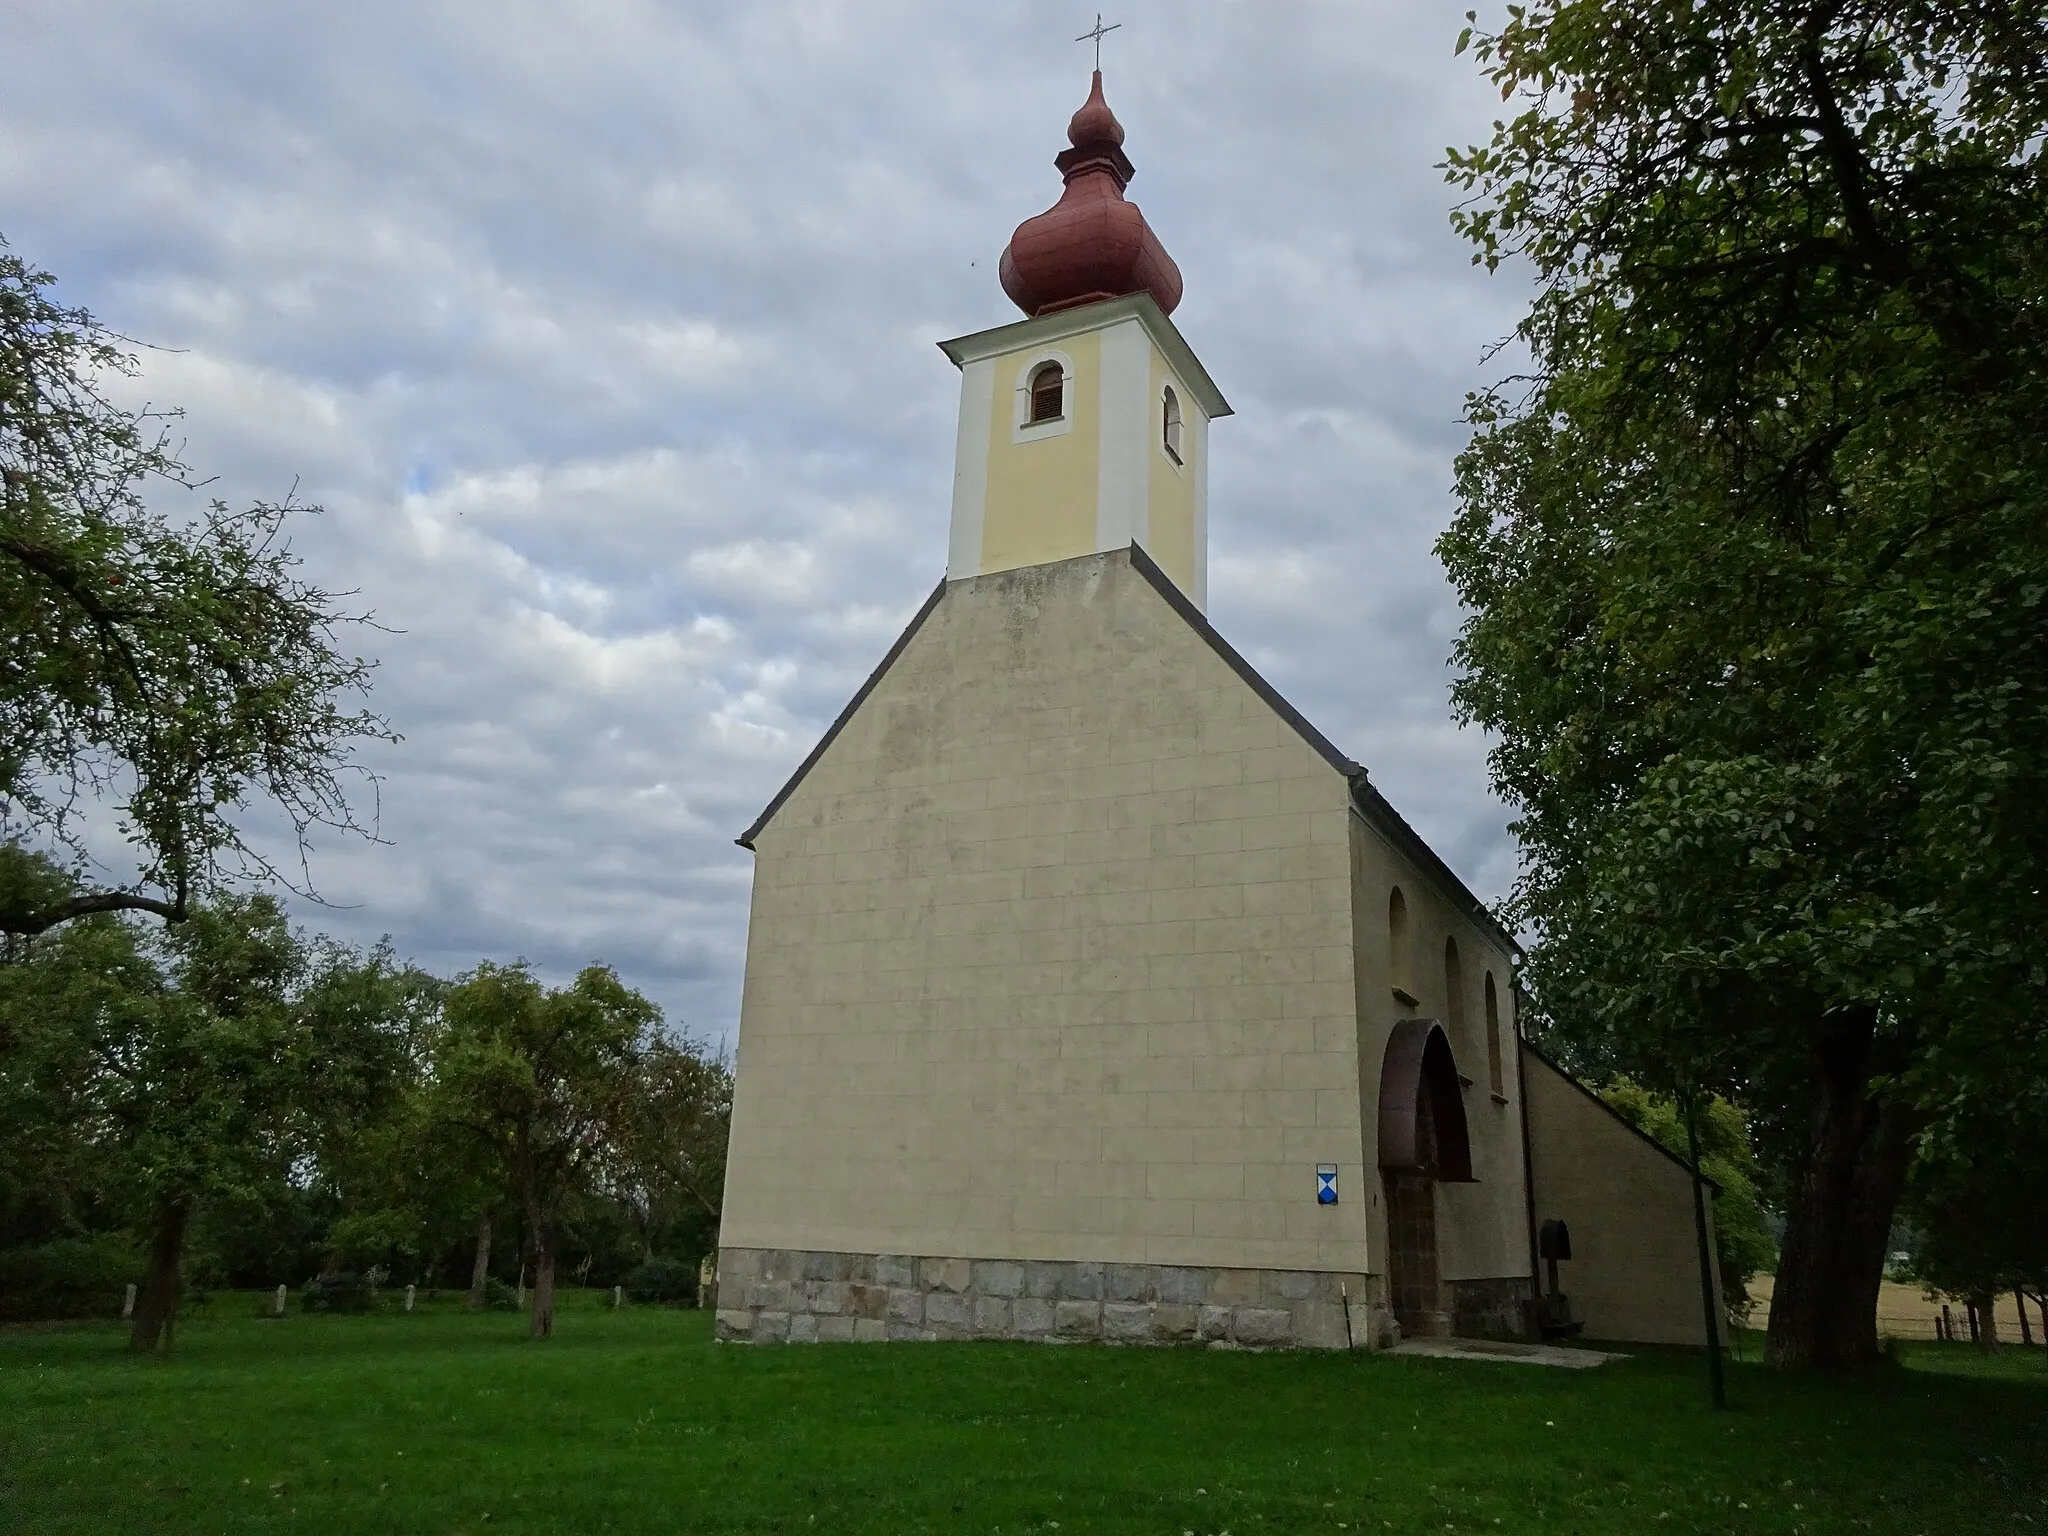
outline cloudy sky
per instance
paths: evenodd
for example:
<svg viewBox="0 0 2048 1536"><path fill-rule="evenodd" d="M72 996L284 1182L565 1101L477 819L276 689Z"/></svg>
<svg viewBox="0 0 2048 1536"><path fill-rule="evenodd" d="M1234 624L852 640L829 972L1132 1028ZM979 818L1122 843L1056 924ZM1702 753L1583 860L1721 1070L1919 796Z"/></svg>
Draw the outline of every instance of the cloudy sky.
<svg viewBox="0 0 2048 1536"><path fill-rule="evenodd" d="M323 839L312 869L328 908L298 903L307 923L361 941L383 934L437 970L524 955L554 977L603 957L699 1034L729 1035L736 1017L751 863L732 842L811 745L942 573L958 376L933 343L1016 318L994 277L1010 229L1055 200L1065 119L1086 95L1091 8L929 0L349 0L10 0L0 27L10 67L0 103L0 231L73 302L148 344L143 393L187 408L188 457L230 501L299 496L325 509L297 535L313 579L354 590L391 632L360 637L380 662L374 704L406 739L377 753L384 846ZM1447 518L1460 403L1525 297L1516 280L1475 269L1447 227L1442 149L1484 137L1499 104L1453 47L1459 9L1436 0L1125 0L1103 61L1145 211L1187 278L1177 322L1239 413L1213 433L1211 618L1374 779L1484 898L1503 893L1514 864L1476 734L1450 724L1445 660L1458 615L1429 544Z"/></svg>

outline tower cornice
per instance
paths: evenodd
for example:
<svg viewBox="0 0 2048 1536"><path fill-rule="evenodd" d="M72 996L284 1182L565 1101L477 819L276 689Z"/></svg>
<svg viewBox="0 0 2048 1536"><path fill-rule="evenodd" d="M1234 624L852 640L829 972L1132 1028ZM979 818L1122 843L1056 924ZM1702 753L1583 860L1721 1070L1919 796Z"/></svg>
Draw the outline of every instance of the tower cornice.
<svg viewBox="0 0 2048 1536"><path fill-rule="evenodd" d="M1214 420L1235 413L1175 325L1149 294L1137 293L1033 317L937 343L957 368L1020 349L1050 345L1068 337L1106 328L1126 319L1136 319L1196 396L1205 413Z"/></svg>

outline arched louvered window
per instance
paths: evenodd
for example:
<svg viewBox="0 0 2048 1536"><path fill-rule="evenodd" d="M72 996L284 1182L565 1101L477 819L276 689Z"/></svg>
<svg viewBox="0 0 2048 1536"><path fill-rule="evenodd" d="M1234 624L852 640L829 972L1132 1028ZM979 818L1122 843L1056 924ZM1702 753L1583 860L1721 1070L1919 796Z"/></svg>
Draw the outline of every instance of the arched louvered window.
<svg viewBox="0 0 2048 1536"><path fill-rule="evenodd" d="M1065 413L1065 376L1060 363L1049 361L1039 366L1031 375L1029 390L1030 398L1028 424L1034 424L1060 419Z"/></svg>
<svg viewBox="0 0 2048 1536"><path fill-rule="evenodd" d="M1171 386L1166 386L1163 397L1163 446L1167 454L1177 463L1183 462L1183 419L1181 406L1175 391Z"/></svg>

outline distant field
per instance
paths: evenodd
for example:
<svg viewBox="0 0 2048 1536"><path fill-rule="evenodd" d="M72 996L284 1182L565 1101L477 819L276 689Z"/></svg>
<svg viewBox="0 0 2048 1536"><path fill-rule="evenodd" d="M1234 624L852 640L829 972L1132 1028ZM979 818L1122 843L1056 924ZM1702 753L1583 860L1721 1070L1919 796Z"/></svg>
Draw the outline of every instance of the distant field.
<svg viewBox="0 0 2048 1536"><path fill-rule="evenodd" d="M1752 1365L1731 1368L1734 1413L1707 1409L1700 1360L1652 1353L1586 1373L1469 1361L984 1344L774 1347L714 1346L703 1313L601 1308L595 1295L571 1291L554 1342L530 1345L514 1315L465 1315L446 1302L412 1315L256 1321L256 1298L226 1297L184 1328L173 1359L130 1361L116 1325L0 1330L0 1532L417 1533L973 1532L1036 1533L1532 1532L1927 1533L2048 1531L2048 1367L2040 1350L1984 1361L1966 1347L1912 1346L1907 1370L1870 1389L1781 1380Z"/></svg>
<svg viewBox="0 0 2048 1536"><path fill-rule="evenodd" d="M1881 1287L1878 1309L1879 1333L1904 1340L1935 1340L1940 1304L1928 1300L1920 1286L1885 1282ZM1997 1297L1995 1311L2001 1342L2018 1345L2022 1338L2014 1296L2007 1294ZM1764 1274L1751 1280L1749 1290L1758 1303L1752 1319L1760 1326L1768 1315L1774 1277ZM2036 1349L2043 1345L2041 1310L2029 1302L2027 1319ZM1968 1339L1967 1315L1961 1302L1951 1302L1951 1311L1959 1337Z"/></svg>

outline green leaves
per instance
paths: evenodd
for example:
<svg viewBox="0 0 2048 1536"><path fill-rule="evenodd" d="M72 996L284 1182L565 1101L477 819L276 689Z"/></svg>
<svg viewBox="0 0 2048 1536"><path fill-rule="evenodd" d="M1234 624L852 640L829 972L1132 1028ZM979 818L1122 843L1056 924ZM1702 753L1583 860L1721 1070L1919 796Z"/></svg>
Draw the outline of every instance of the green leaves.
<svg viewBox="0 0 2048 1536"><path fill-rule="evenodd" d="M660 1010L603 966L586 967L566 989L545 988L522 962L508 967L485 962L450 986L444 1001L445 1030L432 1066L432 1114L484 1142L522 1207L539 1214L556 1210L564 1194L591 1173L599 1153L624 1124L647 1041L660 1026Z"/></svg>
<svg viewBox="0 0 2048 1536"><path fill-rule="evenodd" d="M274 876L273 865L242 838L234 817L253 797L271 801L303 839L314 825L354 829L343 779L355 743L391 737L377 717L340 702L367 689L370 665L338 648L347 617L337 596L302 580L285 534L301 508L261 505L236 513L217 501L192 523L172 523L146 507L140 492L152 482L188 482L171 448L165 415L122 410L102 392L105 378L135 372L133 358L84 311L60 308L45 292L53 280L0 249L0 639L0 820L83 859L78 807L106 801L139 857L135 879L115 890L76 893L56 904L0 909L0 931L28 934L92 911L126 908L179 918L202 885L236 875Z"/></svg>
<svg viewBox="0 0 2048 1536"><path fill-rule="evenodd" d="M1796 1159L1816 1033L1851 1015L1869 1020L1891 1083L1946 1116L1957 1080L1984 1101L2011 1093L2012 1063L2041 1061L2045 1025L2028 967L2048 914L2048 627L2040 619L2048 572L2048 22L2036 9L1913 0L1654 0L1638 5L1541 0L1466 41L1490 77L1526 105L1488 144L1446 156L1445 176L1466 198L1452 217L1483 261L1528 260L1542 288L1521 328L1535 376L1469 402L1473 438L1458 464L1459 513L1437 547L1471 616L1456 645L1458 709L1496 734L1494 781L1515 809L1526 865L1509 915L1537 936L1528 976L1563 1048L1675 1089L1693 1075L1741 1092Z"/></svg>
<svg viewBox="0 0 2048 1536"><path fill-rule="evenodd" d="M92 915L14 944L0 966L0 1219L15 1233L64 1234L121 1225L151 1237L172 1211L197 1216L202 1228L282 1209L350 1164L377 1129L399 1118L436 984L394 961L384 946L366 953L291 933L275 900L258 894L196 907L186 923L156 930L114 913ZM23 855L8 864L63 883L51 864ZM301 1262L290 1250L269 1256L259 1274Z"/></svg>

